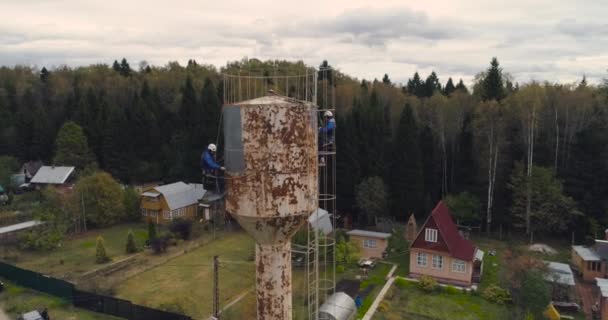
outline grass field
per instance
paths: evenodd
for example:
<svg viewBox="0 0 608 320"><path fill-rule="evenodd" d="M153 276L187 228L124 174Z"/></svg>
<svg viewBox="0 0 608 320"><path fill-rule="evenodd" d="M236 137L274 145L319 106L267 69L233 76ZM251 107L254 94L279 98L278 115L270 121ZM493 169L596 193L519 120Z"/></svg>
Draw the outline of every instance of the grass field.
<svg viewBox="0 0 608 320"><path fill-rule="evenodd" d="M387 294L373 318L375 320L440 320L447 319L470 320L505 320L510 319L509 311L507 307L491 303L478 296L474 296L469 294L459 293L448 294L443 292L439 293L426 293L418 289L416 283L398 279Z"/></svg>
<svg viewBox="0 0 608 320"><path fill-rule="evenodd" d="M71 304L58 298L51 296L45 294L6 283L6 290L0 294L0 304L11 319L15 319L23 313L35 310L41 310L47 308L51 319L70 320L118 320L118 318L73 307Z"/></svg>
<svg viewBox="0 0 608 320"><path fill-rule="evenodd" d="M254 286L254 264L252 260L254 252L254 240L244 233L228 233L220 236L217 240L198 248L147 271L130 278L115 288L116 295L121 298L127 299L139 304L157 308L181 311L197 319L204 319L212 314L212 284L213 276L212 263L214 255L219 255L220 265L220 307L224 306L237 296Z"/></svg>
<svg viewBox="0 0 608 320"><path fill-rule="evenodd" d="M137 244L141 246L147 238L147 226L141 222L136 224L124 224L104 229L92 230L86 233L70 238L64 240L61 247L51 251L26 251L7 248L0 248L0 257L4 257L8 263L16 264L17 266L62 278L68 279L72 279L88 271L92 270L101 266L95 263L96 239L100 235L104 238L104 242L107 254L115 261L123 258L127 256L125 250L127 234L130 229L133 230Z"/></svg>

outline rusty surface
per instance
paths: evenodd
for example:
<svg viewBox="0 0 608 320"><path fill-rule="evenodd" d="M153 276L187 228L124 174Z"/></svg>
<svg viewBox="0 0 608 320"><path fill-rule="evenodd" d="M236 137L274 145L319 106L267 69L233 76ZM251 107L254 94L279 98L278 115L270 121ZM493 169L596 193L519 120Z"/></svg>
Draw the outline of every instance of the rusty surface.
<svg viewBox="0 0 608 320"><path fill-rule="evenodd" d="M245 170L239 173L226 172L226 210L234 216L242 227L256 240L256 269L257 319L292 319L292 300L290 239L313 211L317 209L318 174L316 130L313 126L316 114L314 105L278 96L269 96L237 104L241 109L242 140Z"/></svg>
<svg viewBox="0 0 608 320"><path fill-rule="evenodd" d="M256 263L257 267L256 274L257 319L272 319L283 320L292 318L292 305L291 264L290 243L275 245L268 245L256 244Z"/></svg>

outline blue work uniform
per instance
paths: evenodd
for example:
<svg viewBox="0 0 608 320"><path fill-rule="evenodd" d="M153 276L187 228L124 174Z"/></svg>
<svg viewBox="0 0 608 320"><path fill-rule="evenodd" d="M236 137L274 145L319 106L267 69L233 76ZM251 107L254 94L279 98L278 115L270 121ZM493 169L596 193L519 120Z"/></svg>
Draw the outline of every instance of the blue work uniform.
<svg viewBox="0 0 608 320"><path fill-rule="evenodd" d="M202 153L201 158L201 166L205 172L206 171L216 170L220 169L220 165L216 162L213 156L209 150L207 149Z"/></svg>
<svg viewBox="0 0 608 320"><path fill-rule="evenodd" d="M334 144L334 132L336 127L336 123L334 118L330 118L327 122L327 125L319 129L320 133L325 135L323 137L325 141L323 142L326 144L330 143Z"/></svg>

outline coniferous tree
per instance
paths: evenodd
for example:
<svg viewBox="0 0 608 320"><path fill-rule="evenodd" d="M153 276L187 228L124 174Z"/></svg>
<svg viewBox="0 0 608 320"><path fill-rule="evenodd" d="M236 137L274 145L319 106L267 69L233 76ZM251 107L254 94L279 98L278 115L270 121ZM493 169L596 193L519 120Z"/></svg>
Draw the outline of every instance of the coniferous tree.
<svg viewBox="0 0 608 320"><path fill-rule="evenodd" d="M155 239L157 238L156 225L151 220L148 224L148 241L151 242Z"/></svg>
<svg viewBox="0 0 608 320"><path fill-rule="evenodd" d="M469 93L468 89L464 83L462 79L460 79L458 84L456 86L456 90L463 91L461 92Z"/></svg>
<svg viewBox="0 0 608 320"><path fill-rule="evenodd" d="M493 57L490 66L486 72L485 77L481 80L482 90L482 100L494 100L498 101L502 100L505 96L504 81L502 72L502 68L500 68L499 63L496 57Z"/></svg>
<svg viewBox="0 0 608 320"><path fill-rule="evenodd" d="M55 142L56 148L54 160L55 164L60 165L75 166L80 169L81 169L95 162L89 149L87 139L81 127L75 123L70 121L65 123L59 131Z"/></svg>
<svg viewBox="0 0 608 320"><path fill-rule="evenodd" d="M96 250L96 260L95 260L97 264L100 264L108 262L111 260L108 256L105 249L104 242L103 238L99 235L97 239Z"/></svg>
<svg viewBox="0 0 608 320"><path fill-rule="evenodd" d="M129 64L126 59L127 58L123 58L120 65L120 74L125 77L127 77L131 75L131 69Z"/></svg>
<svg viewBox="0 0 608 320"><path fill-rule="evenodd" d="M47 82L50 75L50 72L45 68L47 67L43 67L40 73L40 80L44 83L46 83Z"/></svg>
<svg viewBox="0 0 608 320"><path fill-rule="evenodd" d="M430 97L437 91L441 92L441 85L437 76L435 72L433 71L427 78L424 84L424 96L426 97Z"/></svg>
<svg viewBox="0 0 608 320"><path fill-rule="evenodd" d="M126 253L130 254L138 251L137 245L136 245L134 237L132 230L129 230L127 237L126 248Z"/></svg>
<svg viewBox="0 0 608 320"><path fill-rule="evenodd" d="M387 85L391 85L392 83L388 75L389 74L385 74L382 80L383 84Z"/></svg>
<svg viewBox="0 0 608 320"><path fill-rule="evenodd" d="M443 92L444 95L449 96L455 91L456 91L456 87L454 85L451 76L448 80L444 89Z"/></svg>
<svg viewBox="0 0 608 320"><path fill-rule="evenodd" d="M407 90L409 93L418 97L422 97L424 94L424 84L419 75L416 71L413 77L413 78L408 80L407 86Z"/></svg>
<svg viewBox="0 0 608 320"><path fill-rule="evenodd" d="M423 198L424 182L422 173L423 169L419 144L420 140L418 125L412 109L407 103L402 112L394 139L390 161L390 176L389 180L391 212L394 217L404 218L412 212L419 214L422 212L421 201Z"/></svg>
<svg viewBox="0 0 608 320"><path fill-rule="evenodd" d="M117 60L114 60L112 67L113 70L120 73L121 71L121 67Z"/></svg>

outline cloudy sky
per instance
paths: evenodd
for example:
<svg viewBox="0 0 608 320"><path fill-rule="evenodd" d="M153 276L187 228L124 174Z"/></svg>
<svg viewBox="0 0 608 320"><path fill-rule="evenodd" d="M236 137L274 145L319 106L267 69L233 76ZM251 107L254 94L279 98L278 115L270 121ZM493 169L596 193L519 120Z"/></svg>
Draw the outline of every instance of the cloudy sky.
<svg viewBox="0 0 608 320"><path fill-rule="evenodd" d="M0 0L0 65L24 64L41 66L80 65L95 63L109 63L124 56L135 66L141 59L158 66L176 60L182 63L191 58L218 66L246 56L267 59L303 60L316 66L324 59L348 74L367 79L380 78L386 72L394 81L403 82L417 70L424 76L435 69L443 83L449 76L470 82L475 74L487 67L492 56L497 56L504 69L518 81L540 80L571 82L579 80L584 73L591 82L598 82L608 74L608 0L450 0L398 1L326 0L284 1L258 0L146 0Z"/></svg>

